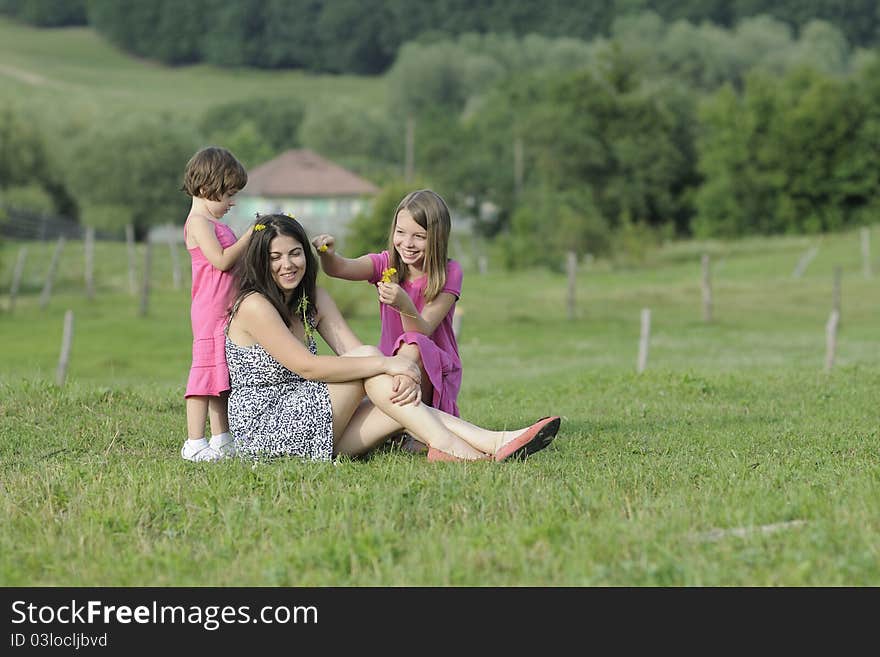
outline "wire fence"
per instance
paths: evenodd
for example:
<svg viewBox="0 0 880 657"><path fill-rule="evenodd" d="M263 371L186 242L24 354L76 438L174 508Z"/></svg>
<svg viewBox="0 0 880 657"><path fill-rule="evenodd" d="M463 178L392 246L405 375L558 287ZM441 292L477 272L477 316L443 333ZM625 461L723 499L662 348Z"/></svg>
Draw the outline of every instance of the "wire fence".
<svg viewBox="0 0 880 657"><path fill-rule="evenodd" d="M0 206L0 237L11 240L52 241L56 240L60 237L70 240L85 239L86 227L69 218L47 213L42 213L5 206ZM95 239L107 241L125 241L125 230L121 226L118 230L95 230Z"/></svg>

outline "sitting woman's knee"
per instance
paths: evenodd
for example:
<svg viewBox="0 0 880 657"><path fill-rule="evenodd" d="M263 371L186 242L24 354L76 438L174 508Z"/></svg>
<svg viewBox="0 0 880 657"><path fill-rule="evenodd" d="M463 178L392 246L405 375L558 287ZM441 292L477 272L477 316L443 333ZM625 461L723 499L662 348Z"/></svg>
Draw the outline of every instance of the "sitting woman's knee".
<svg viewBox="0 0 880 657"><path fill-rule="evenodd" d="M382 354L378 348L372 345L361 345L340 355L344 356L359 357L370 356L382 356Z"/></svg>

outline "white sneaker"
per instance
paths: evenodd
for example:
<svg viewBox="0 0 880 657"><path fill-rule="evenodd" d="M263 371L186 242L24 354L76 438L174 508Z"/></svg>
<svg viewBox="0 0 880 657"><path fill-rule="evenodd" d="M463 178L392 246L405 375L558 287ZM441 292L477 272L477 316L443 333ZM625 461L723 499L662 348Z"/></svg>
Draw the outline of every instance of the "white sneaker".
<svg viewBox="0 0 880 657"><path fill-rule="evenodd" d="M186 460L193 462L213 462L218 461L223 458L222 454L210 446L210 445L195 449L189 449L188 443L191 441L186 441L181 450L181 456Z"/></svg>
<svg viewBox="0 0 880 657"><path fill-rule="evenodd" d="M230 435L224 440L216 440L212 437L209 443L210 448L214 450L220 454L222 458L230 458L236 455L234 440Z"/></svg>

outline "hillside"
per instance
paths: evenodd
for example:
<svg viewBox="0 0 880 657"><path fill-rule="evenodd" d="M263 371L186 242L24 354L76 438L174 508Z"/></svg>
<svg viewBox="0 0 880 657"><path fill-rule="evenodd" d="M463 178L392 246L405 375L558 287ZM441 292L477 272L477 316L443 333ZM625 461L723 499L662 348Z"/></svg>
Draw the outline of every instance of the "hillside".
<svg viewBox="0 0 880 657"><path fill-rule="evenodd" d="M297 71L270 72L254 69L223 69L202 65L172 68L131 57L110 46L89 28L38 29L0 18L0 105L7 103L26 106L30 111L55 119L72 118L81 123L100 121L103 117L135 112L167 112L174 116L189 116L217 104L250 98L297 98L311 105L320 105L339 99L369 104L383 102L384 84L383 78L305 74Z"/></svg>

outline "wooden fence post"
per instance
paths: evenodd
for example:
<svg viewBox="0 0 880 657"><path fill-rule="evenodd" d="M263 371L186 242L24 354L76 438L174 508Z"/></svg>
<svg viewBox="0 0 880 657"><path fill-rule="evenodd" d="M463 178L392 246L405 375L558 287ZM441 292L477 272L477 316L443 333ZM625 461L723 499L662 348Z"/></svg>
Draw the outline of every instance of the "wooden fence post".
<svg viewBox="0 0 880 657"><path fill-rule="evenodd" d="M134 238L134 228L132 224L127 224L125 230L128 259L128 269L129 291L131 295L136 294L137 285L136 284L136 267L135 262L136 258L136 254Z"/></svg>
<svg viewBox="0 0 880 657"><path fill-rule="evenodd" d="M838 327L839 325L839 312L833 309L826 325L826 348L825 371L830 372L834 364L836 352Z"/></svg>
<svg viewBox="0 0 880 657"><path fill-rule="evenodd" d="M872 269L870 255L870 229L867 227L861 227L861 248L863 264L863 271L865 279L870 279L872 276Z"/></svg>
<svg viewBox="0 0 880 657"><path fill-rule="evenodd" d="M650 335L651 315L650 309L644 308L641 312L641 325L637 366L637 373L641 373L645 370L647 362Z"/></svg>
<svg viewBox="0 0 880 657"><path fill-rule="evenodd" d="M797 279L801 278L810 262L814 259L818 252L818 247L811 247L799 260L793 273L793 277Z"/></svg>
<svg viewBox="0 0 880 657"><path fill-rule="evenodd" d="M40 299L40 308L43 309L48 305L51 294L53 282L62 250L63 250L65 239L63 235L58 238L48 269Z"/></svg>
<svg viewBox="0 0 880 657"><path fill-rule="evenodd" d="M70 357L73 335L74 315L72 310L67 310L64 319L64 325L61 349L59 361L56 373L56 385L61 386L64 384Z"/></svg>
<svg viewBox="0 0 880 657"><path fill-rule="evenodd" d="M93 300L95 292L94 287L94 260L95 238L95 231L94 227L86 227L84 246L85 268L85 277L86 295L88 300Z"/></svg>
<svg viewBox="0 0 880 657"><path fill-rule="evenodd" d="M14 270L10 289L9 312L12 312L14 307L17 294L19 289L27 254L27 246L22 246L19 250Z"/></svg>
<svg viewBox="0 0 880 657"><path fill-rule="evenodd" d="M176 244L176 240L173 236L171 230L173 227L169 226L168 239L168 244L170 252L172 266L173 288L175 290L179 290L181 286L181 271Z"/></svg>
<svg viewBox="0 0 880 657"><path fill-rule="evenodd" d="M567 298L568 316L569 320L575 320L576 290L577 257L574 251L568 251L567 256L568 293Z"/></svg>
<svg viewBox="0 0 880 657"><path fill-rule="evenodd" d="M704 322L711 322L713 309L712 294L710 271L710 258L708 254L703 254L701 259L702 271L701 288L702 286L703 318Z"/></svg>
<svg viewBox="0 0 880 657"><path fill-rule="evenodd" d="M832 310L838 314L839 317L841 310L841 267L836 265L833 269L833 278L832 301Z"/></svg>
<svg viewBox="0 0 880 657"><path fill-rule="evenodd" d="M151 260L152 260L152 244L148 238L145 242L144 269L142 283L142 290L139 315L144 318L147 315L150 290Z"/></svg>
<svg viewBox="0 0 880 657"><path fill-rule="evenodd" d="M452 320L452 327L455 338L458 340L460 336L461 330L462 320L464 312L464 308L456 304L455 311Z"/></svg>

